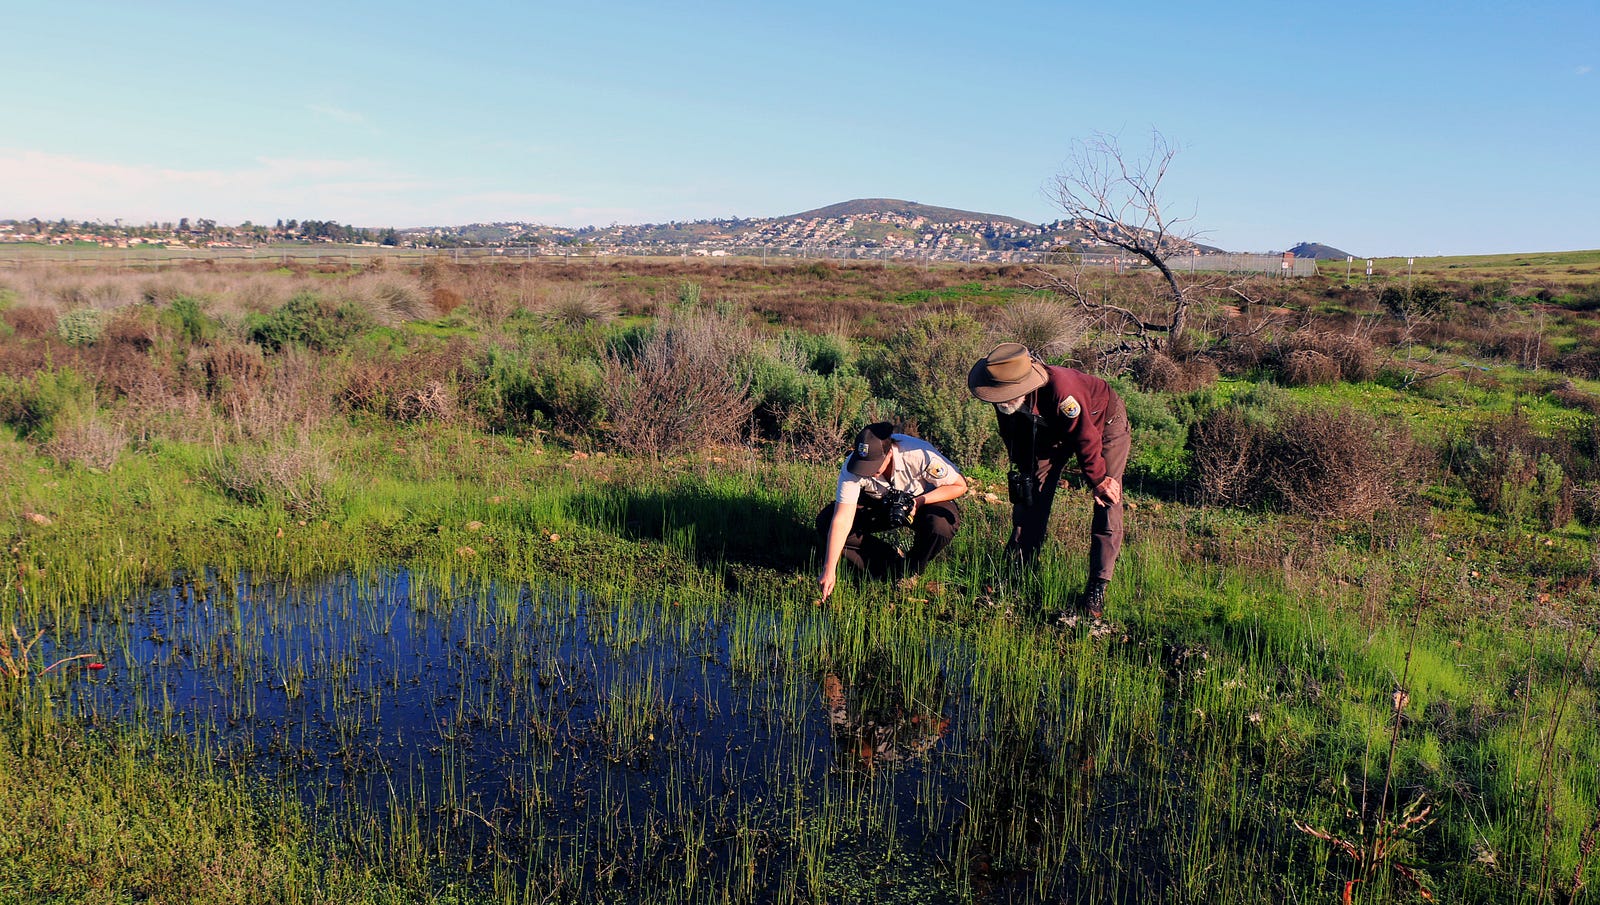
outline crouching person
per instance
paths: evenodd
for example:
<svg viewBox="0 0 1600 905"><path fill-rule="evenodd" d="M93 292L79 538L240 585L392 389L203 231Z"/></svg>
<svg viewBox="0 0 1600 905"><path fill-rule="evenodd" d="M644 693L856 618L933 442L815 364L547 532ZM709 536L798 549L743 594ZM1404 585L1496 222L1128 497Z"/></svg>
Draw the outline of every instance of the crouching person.
<svg viewBox="0 0 1600 905"><path fill-rule="evenodd" d="M815 523L824 543L824 563L818 580L824 601L834 590L841 557L877 579L903 573L914 578L952 541L960 516L954 501L967 492L967 483L951 462L934 447L921 439L893 432L892 425L882 421L861 430L839 476L835 501L820 512ZM915 537L910 551L903 554L898 547L875 535L909 525Z"/></svg>

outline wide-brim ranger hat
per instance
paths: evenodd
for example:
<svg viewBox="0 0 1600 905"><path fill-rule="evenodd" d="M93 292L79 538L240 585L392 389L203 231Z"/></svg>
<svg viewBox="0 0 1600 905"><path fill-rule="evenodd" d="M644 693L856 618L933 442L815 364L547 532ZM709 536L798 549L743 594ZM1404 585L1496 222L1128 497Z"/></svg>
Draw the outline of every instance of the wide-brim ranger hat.
<svg viewBox="0 0 1600 905"><path fill-rule="evenodd" d="M968 383L970 392L980 400L993 403L1006 402L1026 395L1047 383L1049 376L1044 365L1032 357L1027 348L1020 343L1008 342L996 346L988 356L977 361L969 373Z"/></svg>
<svg viewBox="0 0 1600 905"><path fill-rule="evenodd" d="M864 477L874 476L879 471L891 445L893 426L888 422L880 422L869 425L861 430L856 437L854 447L846 465L851 474Z"/></svg>

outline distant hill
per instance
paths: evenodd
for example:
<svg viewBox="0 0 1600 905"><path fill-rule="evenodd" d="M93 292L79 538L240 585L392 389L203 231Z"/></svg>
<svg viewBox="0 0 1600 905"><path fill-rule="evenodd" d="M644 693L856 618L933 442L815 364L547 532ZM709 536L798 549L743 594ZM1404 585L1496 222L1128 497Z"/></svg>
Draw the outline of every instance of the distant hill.
<svg viewBox="0 0 1600 905"><path fill-rule="evenodd" d="M921 216L934 223L948 223L966 221L1001 223L1017 227L1026 227L1039 225L1013 217L926 205L896 199L872 198L847 201L777 219L825 219L860 216L874 214L895 214L912 217Z"/></svg>
<svg viewBox="0 0 1600 905"><path fill-rule="evenodd" d="M1317 243L1303 242L1288 250L1298 258L1310 258L1316 260L1344 260L1352 255L1344 251L1330 246Z"/></svg>
<svg viewBox="0 0 1600 905"><path fill-rule="evenodd" d="M607 250L612 253L720 256L735 254L824 255L888 259L911 256L925 260L1027 262L1044 253L1073 249L1089 254L1107 254L1110 246L1093 239L1084 223L1065 220L1039 224L1014 217L922 204L896 199L870 198L851 200L790 215L768 218L731 218L568 228L526 223L483 223L457 227L432 227L402 230L399 235L407 243L438 245L550 246ZM1165 246L1166 254L1210 253L1213 248L1171 238Z"/></svg>

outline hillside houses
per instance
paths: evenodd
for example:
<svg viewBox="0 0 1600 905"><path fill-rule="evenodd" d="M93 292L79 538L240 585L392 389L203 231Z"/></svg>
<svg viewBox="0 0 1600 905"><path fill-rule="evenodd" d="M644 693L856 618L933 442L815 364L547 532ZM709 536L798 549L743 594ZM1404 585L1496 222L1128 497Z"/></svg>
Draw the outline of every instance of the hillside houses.
<svg viewBox="0 0 1600 905"><path fill-rule="evenodd" d="M246 248L281 243L379 244L400 247L581 250L586 253L684 255L707 257L774 254L1009 263L1035 259L1040 252L1074 249L1087 252L1111 247L1090 238L1087 230L1069 220L1035 224L1013 219L881 199L851 202L788 217L719 219L571 228L520 222L505 222L379 230L343 226L333 221L279 221L272 227L249 224L226 226L205 219L138 226L30 221L0 221L0 241L59 245L90 244L121 249L143 244L173 247ZM1174 243L1174 254L1190 254L1199 246Z"/></svg>

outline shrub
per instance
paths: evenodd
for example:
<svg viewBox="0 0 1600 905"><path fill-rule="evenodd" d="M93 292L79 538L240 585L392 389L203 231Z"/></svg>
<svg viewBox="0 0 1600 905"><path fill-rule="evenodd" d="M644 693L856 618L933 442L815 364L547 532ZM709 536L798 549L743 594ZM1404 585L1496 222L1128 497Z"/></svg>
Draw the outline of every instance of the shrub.
<svg viewBox="0 0 1600 905"><path fill-rule="evenodd" d="M1265 427L1237 406L1227 406L1209 413L1191 425L1188 444L1191 465L1190 478L1193 491L1201 502L1214 505L1233 506L1251 506L1261 499L1259 476L1266 439Z"/></svg>
<svg viewBox="0 0 1600 905"><path fill-rule="evenodd" d="M217 325L203 310L203 302L197 297L190 295L176 295L158 320L187 342L196 345L205 343L215 336Z"/></svg>
<svg viewBox="0 0 1600 905"><path fill-rule="evenodd" d="M1125 402L1131 438L1131 456L1126 470L1129 480L1153 483L1169 490L1182 484L1188 477L1187 429L1174 413L1166 398L1119 385L1116 390Z"/></svg>
<svg viewBox="0 0 1600 905"><path fill-rule="evenodd" d="M1414 457L1410 436L1400 430L1386 428L1371 416L1347 408L1331 412L1306 407L1282 411L1262 450L1260 481L1270 495L1270 503L1283 511L1335 518L1364 518L1398 503Z"/></svg>
<svg viewBox="0 0 1600 905"><path fill-rule="evenodd" d="M1380 303L1393 317L1405 319L1421 317L1433 317L1443 312L1450 298L1449 294L1443 290L1431 285L1420 283L1408 289L1396 286L1385 287L1378 298Z"/></svg>
<svg viewBox="0 0 1600 905"><path fill-rule="evenodd" d="M940 313L918 319L890 338L885 348L862 362L878 396L895 401L901 422L915 425L922 437L939 447L961 467L987 461L991 454L998 454L999 444L992 407L971 397L965 382L972 365L988 351L986 335L978 323L965 315Z"/></svg>
<svg viewBox="0 0 1600 905"><path fill-rule="evenodd" d="M1600 526L1600 481L1587 481L1573 485L1571 493L1575 518L1584 526L1590 528Z"/></svg>
<svg viewBox="0 0 1600 905"><path fill-rule="evenodd" d="M734 440L744 433L754 406L750 393L751 377L743 354L751 342L745 324L730 311L710 311L684 304L662 319L637 350L612 349L605 358L605 403L611 419L610 439L631 452L657 455Z"/></svg>
<svg viewBox="0 0 1600 905"><path fill-rule="evenodd" d="M62 315L57 322L57 331L63 341L69 345L78 346L93 344L101 338L103 331L103 320L101 311L90 308L79 308Z"/></svg>
<svg viewBox="0 0 1600 905"><path fill-rule="evenodd" d="M874 418L872 387L852 366L844 339L792 331L761 347L751 356L752 390L757 422L769 437L784 441L795 456L810 460L832 459L845 447L846 439Z"/></svg>
<svg viewBox="0 0 1600 905"><path fill-rule="evenodd" d="M1334 411L1284 404L1266 412L1231 403L1200 418L1190 430L1191 486L1201 501L1223 505L1246 506L1259 505L1294 513L1333 518L1361 518L1397 504L1403 499L1416 455L1410 436L1402 430L1388 430L1371 416L1346 409Z"/></svg>
<svg viewBox="0 0 1600 905"><path fill-rule="evenodd" d="M52 436L57 419L94 410L93 388L76 372L67 368L56 369L47 367L25 378L15 379L0 376L0 420L13 426L22 437L44 440Z"/></svg>
<svg viewBox="0 0 1600 905"><path fill-rule="evenodd" d="M1531 522L1553 529L1565 526L1574 514L1574 494L1558 456L1564 452L1556 442L1537 436L1525 413L1518 409L1509 416L1488 421L1451 445L1450 456L1465 487L1481 511L1503 517L1513 524Z"/></svg>
<svg viewBox="0 0 1600 905"><path fill-rule="evenodd" d="M548 423L560 430L574 434L588 433L605 415L606 371L598 359L577 357L564 353L549 335L530 339L522 349L509 349L495 345L487 350L482 378L472 395L478 410L495 430L512 430L521 425Z"/></svg>
<svg viewBox="0 0 1600 905"><path fill-rule="evenodd" d="M1089 321L1079 310L1062 302L1039 299L1027 299L1012 303L1000 314L996 326L1000 341L1013 341L1021 343L1042 358L1058 358L1067 354L1083 340L1089 329Z"/></svg>
<svg viewBox="0 0 1600 905"><path fill-rule="evenodd" d="M292 515L303 518L315 517L324 513L330 505L329 487L335 472L326 453L318 444L306 442L295 434L264 445L222 449L213 453L207 464L205 476L230 497L248 505L276 504Z"/></svg>
<svg viewBox="0 0 1600 905"><path fill-rule="evenodd" d="M41 445L41 451L60 464L76 463L94 471L110 471L129 443L128 431L119 423L110 423L92 414L85 416L78 415L59 419L50 439Z"/></svg>
<svg viewBox="0 0 1600 905"><path fill-rule="evenodd" d="M290 345L299 345L318 350L334 350L357 332L371 325L371 316L363 309L351 303L335 306L312 293L302 291L269 315L253 315L247 321L248 338L273 352Z"/></svg>
<svg viewBox="0 0 1600 905"><path fill-rule="evenodd" d="M868 423L886 419L883 408L873 396L870 383L858 374L839 371L807 382L802 396L784 412L782 437L797 457L813 461L829 461L838 457L852 436Z"/></svg>

